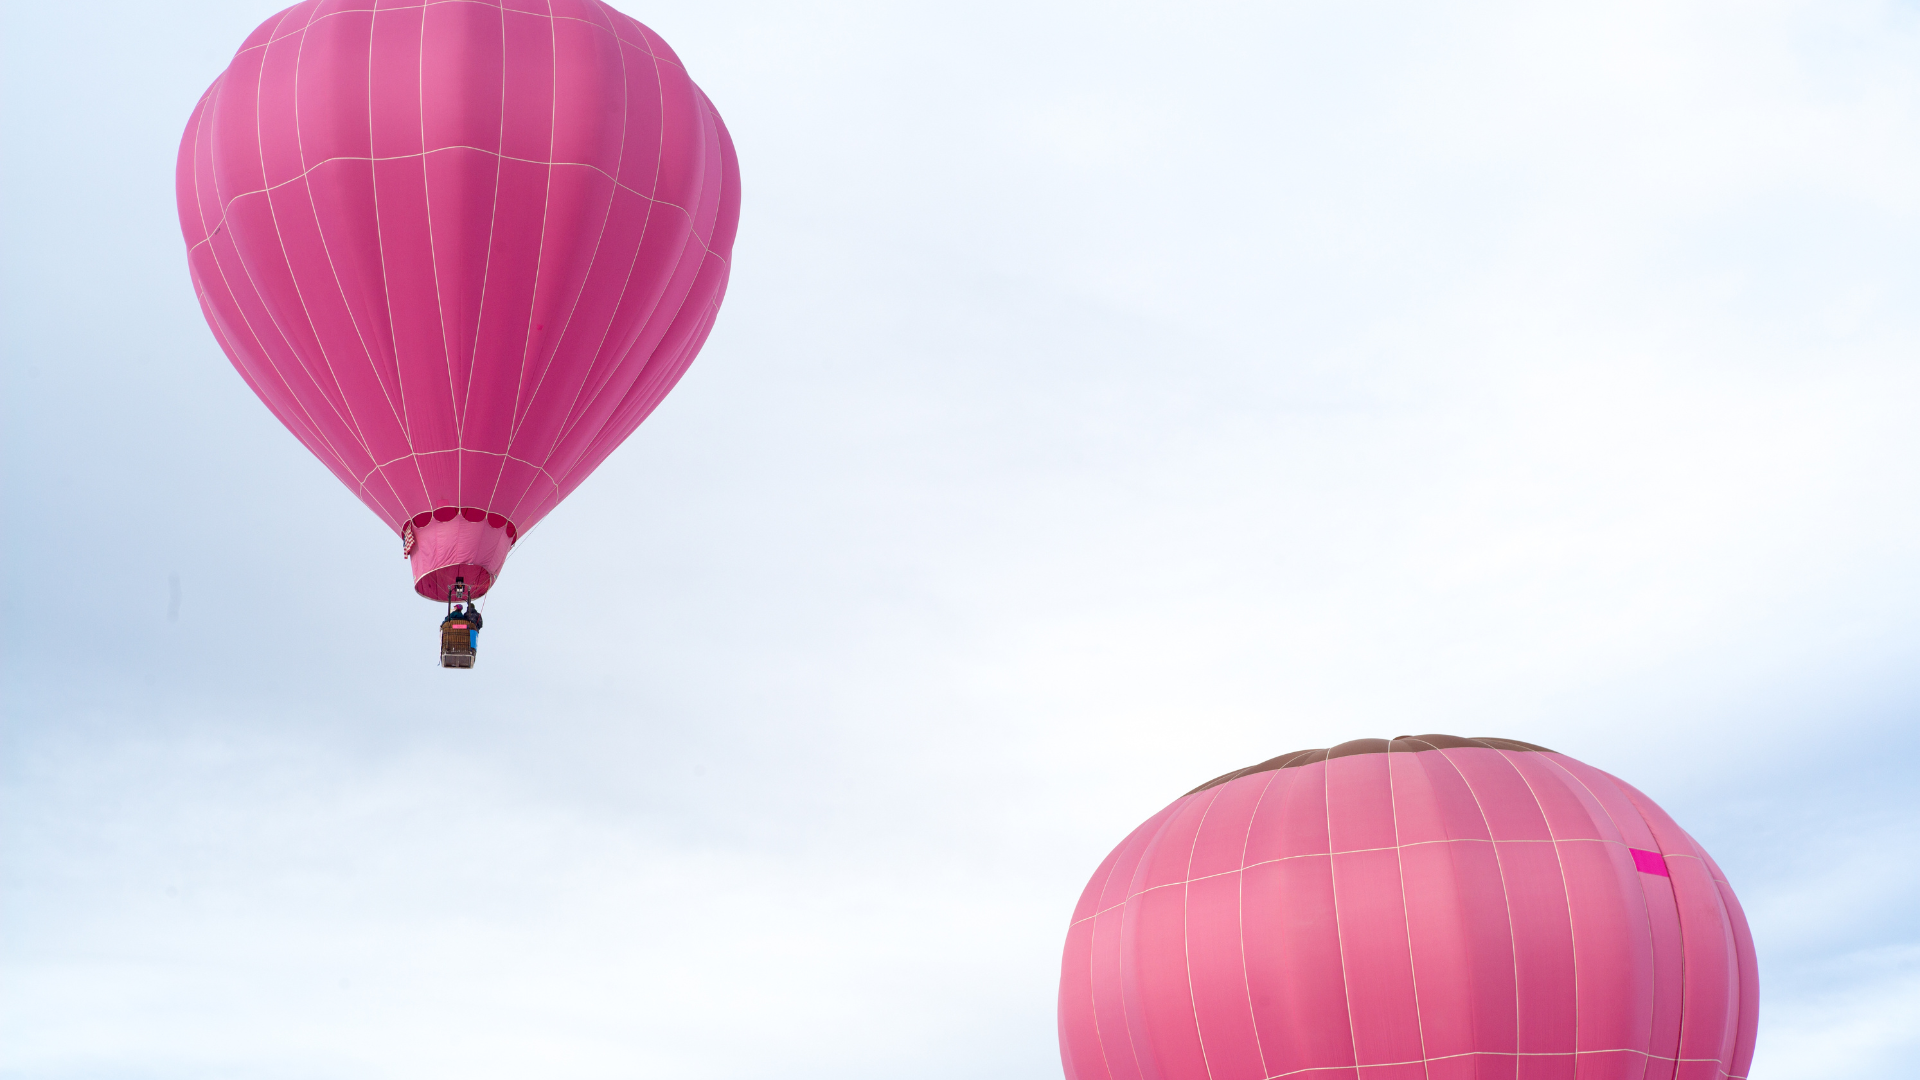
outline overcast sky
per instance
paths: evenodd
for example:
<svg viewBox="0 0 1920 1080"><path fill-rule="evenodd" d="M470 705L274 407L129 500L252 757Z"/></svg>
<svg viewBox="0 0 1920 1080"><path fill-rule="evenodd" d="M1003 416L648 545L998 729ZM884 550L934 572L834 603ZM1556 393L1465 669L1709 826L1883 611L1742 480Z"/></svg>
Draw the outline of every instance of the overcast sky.
<svg viewBox="0 0 1920 1080"><path fill-rule="evenodd" d="M1920 1050L1920 667L1920 9L1910 2L1598 3L660 3L622 7L670 40L734 131L745 194L732 288L708 347L659 412L519 548L488 604L483 659L471 673L434 668L437 609L413 596L397 540L273 420L222 358L193 301L172 197L173 156L189 109L272 3L6 3L1 207L4 322L4 736L0 767L0 1076L14 1078L1054 1078L1058 954L1077 893L1111 845L1201 780L1292 749L1422 731L1521 738L1573 754L1645 789L1717 856L1745 903L1760 951L1764 1002L1754 1080L1907 1077Z"/></svg>

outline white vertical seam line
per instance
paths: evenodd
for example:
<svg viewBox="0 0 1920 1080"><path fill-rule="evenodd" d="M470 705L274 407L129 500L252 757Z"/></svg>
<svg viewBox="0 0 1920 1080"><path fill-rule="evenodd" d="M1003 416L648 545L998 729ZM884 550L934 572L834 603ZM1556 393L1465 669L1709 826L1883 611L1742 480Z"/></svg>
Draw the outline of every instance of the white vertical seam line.
<svg viewBox="0 0 1920 1080"><path fill-rule="evenodd" d="M1331 805L1332 779L1331 757L1323 757L1323 818L1327 827L1328 863L1329 882L1334 910L1335 936L1341 971L1342 995L1348 1023L1354 1068L1362 1067L1357 1042L1357 1030L1345 957L1344 940L1344 929L1341 921L1337 881L1338 875L1332 833L1333 814Z"/></svg>
<svg viewBox="0 0 1920 1080"><path fill-rule="evenodd" d="M481 328L484 322L491 275L491 259L498 222L500 190L503 181L509 69L508 57L507 8L496 4L500 33L500 80L499 121L496 127L496 145L494 157L494 176L486 251L484 257L481 286L473 315L472 343L467 356L467 378L461 401L462 429L458 443L463 462L466 449L464 419L472 407L471 393L479 362ZM506 471L505 460L496 476L494 486L497 491L499 479ZM484 509L492 511L490 491ZM502 451L511 450L510 436ZM460 496L465 500L464 489Z"/></svg>
<svg viewBox="0 0 1920 1080"><path fill-rule="evenodd" d="M1504 862L1492 822L1485 807L1466 772L1453 762L1447 747L1438 750L1454 768L1473 799L1485 826L1495 857L1496 868L1499 872L1506 911L1513 971L1514 1007L1513 1011L1514 1053L1519 1056L1522 1027L1521 991L1519 969L1519 950L1514 922L1510 891L1507 886Z"/></svg>
<svg viewBox="0 0 1920 1080"><path fill-rule="evenodd" d="M1648 932L1647 947L1651 993L1649 999L1647 1047L1646 1054L1649 1059L1653 1057L1655 1032L1653 1019L1657 1016L1660 990L1658 958L1655 948L1653 910L1644 882L1639 880L1639 875L1636 867L1635 883L1647 921ZM1624 839L1624 832L1613 819L1605 801L1599 798L1585 779L1575 774L1553 755L1543 755L1544 760L1586 790ZM1616 793L1631 806L1632 800L1616 788ZM1629 848L1628 861L1633 862L1630 845L1623 845ZM1674 923L1678 926L1677 910ZM1675 1053L1677 1057L1678 1047L1676 1042Z"/></svg>
<svg viewBox="0 0 1920 1080"><path fill-rule="evenodd" d="M533 324L538 311L541 281L546 271L546 237L552 209L553 183L553 166L549 163L546 173L540 236L536 249L536 261L526 325L522 341L519 377L516 381L516 394L509 422L508 449L512 450L522 422L521 398L526 386L526 374L532 347ZM549 28L550 69L549 102L549 133L547 157L551 162L557 144L558 66L557 30L552 24L551 0L547 0Z"/></svg>
<svg viewBox="0 0 1920 1080"><path fill-rule="evenodd" d="M422 8L416 78L421 155L421 177L430 262L436 308L436 326L439 331L443 361L447 373L446 393L447 405L452 416L456 448L464 441L464 416L452 398L453 376L453 348L447 337L445 310L441 287L440 270L431 206L431 188L428 169L428 142L426 129L425 58L428 33L426 8L433 5L426 5ZM460 458L456 453L454 504L459 504L464 500L460 485ZM429 488L427 495L429 503L438 503L435 493Z"/></svg>
<svg viewBox="0 0 1920 1080"><path fill-rule="evenodd" d="M1245 937L1245 890L1247 859L1254 822L1267 794L1281 774L1281 770L1270 770L1270 775L1249 813L1243 840L1238 879L1238 942L1240 947L1243 982L1247 998L1249 1022L1254 1038L1263 1076L1268 1072L1270 1067L1265 1056L1258 1016L1255 1009L1251 985L1251 972L1247 957Z"/></svg>
<svg viewBox="0 0 1920 1080"><path fill-rule="evenodd" d="M299 348L280 324L280 317L275 305L256 281L236 241L234 248L240 264L263 308L293 358L319 394L357 443L368 461L376 459L352 415L352 407L345 397L326 357L324 345L319 343L317 332L314 337L321 352L320 360L327 368L340 402L337 406L307 364ZM263 96L268 55L263 52L257 77L254 98L254 141L264 183L267 169L263 132ZM302 313L307 317L309 329L313 330L311 315L306 309L297 278L280 232L277 213L269 196L266 206L269 217L273 222L280 259L285 265ZM290 8L282 13L282 22L297 9ZM341 464L350 473L354 472L341 458ZM342 406L347 410L346 415L340 415ZM329 446L333 445L333 439L328 439Z"/></svg>
<svg viewBox="0 0 1920 1080"><path fill-rule="evenodd" d="M660 69L660 59L647 43L646 50L651 62L656 84L658 108L658 117L653 179L647 196L650 201L647 223L643 231L641 245L636 247L635 265L644 246L646 236L651 233L653 212L659 204L660 179L664 161L667 120L667 97L664 84L664 75ZM552 466L552 456L584 419L611 383L613 376L608 376L588 400L587 409L567 421L546 452L542 466ZM669 273L661 286L660 295L655 297L646 314L636 320L636 345L652 326L661 304L672 283L673 274ZM621 393L622 400L644 377L651 357L641 359L637 372ZM689 235L697 235L696 222L691 212L682 207L682 212L689 218ZM604 429L589 436L587 444L588 451L604 433ZM616 367L623 366L633 347L629 345L624 356L615 361ZM608 418L610 421L618 413L621 402L616 402ZM674 266L677 271L680 257L684 257L684 243L681 256L676 258ZM641 42L646 42L645 28L641 27ZM556 482L555 495L559 497L561 485ZM631 268L628 287L631 288ZM622 301L626 296L623 288ZM672 329L670 320L667 329ZM527 496L523 493L521 501Z"/></svg>
<svg viewBox="0 0 1920 1080"><path fill-rule="evenodd" d="M1411 919L1404 864L1404 850L1401 843L1397 805L1397 787L1392 763L1394 751L1390 740L1386 757L1390 816L1393 826L1394 844L1399 890L1402 902L1403 927L1409 965L1409 976L1412 989L1417 1030L1424 1073L1431 1075L1426 1063L1428 1053L1424 1030L1424 1016L1421 1010L1419 988L1419 973L1411 943Z"/></svg>
<svg viewBox="0 0 1920 1080"><path fill-rule="evenodd" d="M1573 974L1572 986L1573 1006L1572 1050L1577 1054L1580 1049L1581 1028L1580 992L1578 962L1578 932L1572 898L1573 891L1568 879L1557 833L1547 809L1530 779L1510 755L1515 751L1496 750L1499 755L1527 787L1550 838L1562 886L1562 893L1568 919L1568 941ZM1522 753L1534 753L1531 751L1518 751Z"/></svg>
<svg viewBox="0 0 1920 1080"><path fill-rule="evenodd" d="M628 293L632 288L633 276L651 228L653 213L658 203L652 196L641 196L647 200L639 238L634 247L618 298L593 352L593 359L576 388L552 444L545 449L543 460L550 465L560 446L584 417L577 412L581 397L593 382L606 355L608 341L625 306ZM616 174L624 174L627 136L630 132L632 106L626 53L629 45L611 26L622 71L623 125L620 159L616 167ZM632 346L628 345L608 361L611 370L602 376L588 401L590 405L597 400L601 389L616 375ZM648 319L642 316L635 326L635 342L644 333ZM630 191L615 175L615 199L621 190ZM656 196L660 161L655 155L655 192ZM611 21L614 13L609 13L604 4L600 4L598 10ZM653 68L658 88L657 63Z"/></svg>
<svg viewBox="0 0 1920 1080"><path fill-rule="evenodd" d="M315 20L310 18L309 23L299 31L300 44L297 54L292 92L295 139L302 170L301 180L309 198L309 205L314 217L315 231L327 260L329 270L340 296L343 310L346 314L383 398L393 414L402 437L411 453L413 449L411 438L404 421L380 379L371 348L361 330L351 302L346 293L330 248L310 179L312 171L308 168L304 145L304 127L300 109L300 79L308 33ZM393 495L402 515L400 521L389 522L397 529L407 517L405 501L386 477L384 471L376 468L373 473L379 476ZM314 327L316 342L321 337L318 326ZM363 478L360 487L366 491L366 484ZM371 164L368 175L371 181Z"/></svg>
<svg viewBox="0 0 1920 1080"><path fill-rule="evenodd" d="M409 457L418 479L424 510L433 510L435 501L414 441L406 385L408 368L402 356L400 336L394 316L391 289L393 277L388 263L380 201L378 166L380 159L374 152L376 148L374 63L380 11L376 6L370 16L367 67L367 112L369 163L373 201L376 246L379 252L382 277L382 305L387 318L401 408L410 451ZM422 510L407 506L402 498L403 510L409 511L408 518L417 517ZM424 144L421 156L423 173L425 166ZM424 11L421 30L424 37Z"/></svg>
<svg viewBox="0 0 1920 1080"><path fill-rule="evenodd" d="M1195 992L1192 972L1190 928L1192 866L1199 840L1207 818L1217 801L1219 789L1215 789L1202 812L1190 842L1184 876L1190 880L1182 886L1182 906L1181 917L1183 959L1187 980L1189 1011L1204 1070L1209 1080L1213 1076L1206 1048L1205 1037L1199 1021L1197 997Z"/></svg>
<svg viewBox="0 0 1920 1080"><path fill-rule="evenodd" d="M526 414L531 417L538 396L561 353L561 347L582 298L592 283L620 187L616 181L609 191L606 206L586 271L561 322L560 329L551 340L550 356L543 366L527 401ZM624 155L627 127L627 92L624 50L620 49L616 37L615 52L621 63L622 111L620 125L620 148L616 156L616 171ZM550 463L553 450L559 441L557 436L546 449L542 460ZM556 59L556 81L554 106L556 111L555 136L557 146L558 64ZM593 366L589 363L588 372L581 373L582 384ZM516 436L523 423L516 423ZM556 57L558 34L556 25ZM576 386L575 399L580 391ZM554 156L550 147L549 157Z"/></svg>

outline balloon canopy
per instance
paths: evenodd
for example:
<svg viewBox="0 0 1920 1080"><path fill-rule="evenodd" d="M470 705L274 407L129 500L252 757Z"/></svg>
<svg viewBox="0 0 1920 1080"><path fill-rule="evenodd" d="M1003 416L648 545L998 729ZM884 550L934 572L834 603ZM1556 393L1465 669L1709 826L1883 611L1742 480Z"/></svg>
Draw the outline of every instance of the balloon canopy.
<svg viewBox="0 0 1920 1080"><path fill-rule="evenodd" d="M739 204L738 166L726 127L672 50L653 31L597 0L484 0L404 6L369 0L308 0L261 23L201 99L186 128L177 163L177 196L193 281L209 326L241 376L281 422L406 543L418 592L439 600L459 575L477 596L490 588L509 550L645 419L676 383L706 339L725 293Z"/></svg>
<svg viewBox="0 0 1920 1080"><path fill-rule="evenodd" d="M1714 860L1648 797L1607 773L1541 747L1504 739L1422 735L1295 752L1219 778L1182 797L1140 826L1107 857L1081 895L1065 948L1059 1003L1060 1044L1068 1080L1263 1080L1280 1077L1386 1080L1553 1077L1716 1080L1746 1075L1754 1044L1758 985L1753 947L1739 904Z"/></svg>

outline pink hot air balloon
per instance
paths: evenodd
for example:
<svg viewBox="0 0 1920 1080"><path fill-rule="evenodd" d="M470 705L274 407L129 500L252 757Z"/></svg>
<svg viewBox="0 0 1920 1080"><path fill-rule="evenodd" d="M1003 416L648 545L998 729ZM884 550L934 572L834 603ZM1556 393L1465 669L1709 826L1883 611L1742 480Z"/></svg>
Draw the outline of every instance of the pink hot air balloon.
<svg viewBox="0 0 1920 1080"><path fill-rule="evenodd" d="M272 17L253 32L192 113L179 153L176 190L193 280L209 325L235 367L270 411L403 539L420 595L445 600L456 576L478 597L489 589L516 538L544 517L649 415L703 345L724 296L738 213L738 167L725 125L664 40L599 0L470 0L401 4L378 0L307 0Z"/></svg>
<svg viewBox="0 0 1920 1080"><path fill-rule="evenodd" d="M1747 1074L1757 1015L1757 977L1750 935L1735 896L1711 857L1646 796L1606 773L1544 748L1502 739L1423 735L1297 752L1221 777L1185 795L1140 826L1108 856L1083 893L1067 940L1059 1001L1060 1046L1069 1080L1436 1080L1560 1078L1718 1080Z"/></svg>

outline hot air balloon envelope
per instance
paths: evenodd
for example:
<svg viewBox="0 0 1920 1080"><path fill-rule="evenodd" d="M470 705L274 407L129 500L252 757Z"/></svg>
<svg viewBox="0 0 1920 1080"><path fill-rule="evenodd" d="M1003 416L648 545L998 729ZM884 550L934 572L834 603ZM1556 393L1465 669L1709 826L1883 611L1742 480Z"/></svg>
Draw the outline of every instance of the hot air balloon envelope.
<svg viewBox="0 0 1920 1080"><path fill-rule="evenodd" d="M1361 1080L1453 1080L1550 1077L1716 1080L1747 1074L1757 1019L1757 976L1751 939L1737 900L1714 861L1650 799L1620 780L1564 755L1512 740L1426 735L1355 742L1283 756L1201 786L1146 821L1109 855L1087 886L1073 917L1064 957L1059 1003L1060 1044L1069 1080Z"/></svg>
<svg viewBox="0 0 1920 1080"><path fill-rule="evenodd" d="M484 595L512 547L640 424L675 384L704 342L724 295L738 211L738 171L727 129L673 52L654 32L597 0L490 0L402 5L363 0L308 0L265 21L246 41L194 110L180 148L176 188L193 281L209 325L237 370L266 405L363 502L404 537L419 593L442 600L456 576Z"/></svg>

